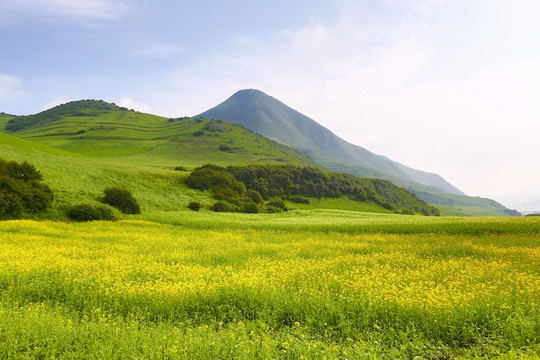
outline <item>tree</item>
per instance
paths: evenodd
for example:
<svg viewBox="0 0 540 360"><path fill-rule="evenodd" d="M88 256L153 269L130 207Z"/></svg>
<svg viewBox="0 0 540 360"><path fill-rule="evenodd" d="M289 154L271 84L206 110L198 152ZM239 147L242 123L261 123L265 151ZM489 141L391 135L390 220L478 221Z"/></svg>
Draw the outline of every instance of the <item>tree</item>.
<svg viewBox="0 0 540 360"><path fill-rule="evenodd" d="M54 197L53 193L47 185L41 183L42 177L41 173L32 165L25 161L21 163L0 159L0 219L13 219L21 217L25 213L36 213L45 209L51 205Z"/></svg>

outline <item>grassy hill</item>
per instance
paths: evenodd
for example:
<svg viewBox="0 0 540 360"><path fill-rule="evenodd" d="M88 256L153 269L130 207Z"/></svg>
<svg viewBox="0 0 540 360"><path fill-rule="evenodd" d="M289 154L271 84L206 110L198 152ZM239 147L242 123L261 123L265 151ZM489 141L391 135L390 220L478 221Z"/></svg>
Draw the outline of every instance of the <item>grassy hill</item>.
<svg viewBox="0 0 540 360"><path fill-rule="evenodd" d="M52 219L65 216L66 209L73 204L98 201L105 188L115 186L130 190L142 206L143 217L151 214L173 212L182 214L188 211L187 204L192 201L201 202L206 212L215 201L211 193L187 188L183 181L190 171L174 171L176 166L195 167L207 163L222 165L269 164L294 164L302 166L320 166L311 160L284 145L276 143L238 125L203 119L170 119L130 111L113 106L105 112L80 115L84 109L68 106L72 111L50 121L37 117L41 121L31 121L25 116L25 126L14 132L17 136L0 133L0 157L7 160L28 161L43 173L43 182L50 186L55 195L53 206L44 216ZM337 199L313 199L309 205L287 203L288 207L308 209L331 208L384 213L392 212L371 201L355 202L347 198ZM74 102L79 106L86 102Z"/></svg>
<svg viewBox="0 0 540 360"><path fill-rule="evenodd" d="M183 166L194 167L210 162L221 165L261 163L288 163L300 165L320 166L310 159L288 147L270 140L238 125L201 119L192 120L188 118L169 119L153 115L128 110L102 101L88 100L81 100L59 106L35 115L14 117L8 122L5 130L16 136L42 144L93 158L112 159L117 163L167 167Z"/></svg>

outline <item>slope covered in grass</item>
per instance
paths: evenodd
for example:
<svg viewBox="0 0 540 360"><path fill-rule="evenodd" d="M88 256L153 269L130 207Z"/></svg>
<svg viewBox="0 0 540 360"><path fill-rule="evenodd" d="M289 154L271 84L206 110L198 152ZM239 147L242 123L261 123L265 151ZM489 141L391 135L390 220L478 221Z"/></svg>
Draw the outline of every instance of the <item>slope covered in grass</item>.
<svg viewBox="0 0 540 360"><path fill-rule="evenodd" d="M35 115L13 118L5 129L17 136L46 145L94 158L115 159L120 163L166 167L185 166L194 167L210 162L224 165L258 163L287 163L320 166L309 159L288 147L265 138L237 125L203 119L192 120L188 118L167 119L158 116L131 111L102 101L82 100L62 105Z"/></svg>

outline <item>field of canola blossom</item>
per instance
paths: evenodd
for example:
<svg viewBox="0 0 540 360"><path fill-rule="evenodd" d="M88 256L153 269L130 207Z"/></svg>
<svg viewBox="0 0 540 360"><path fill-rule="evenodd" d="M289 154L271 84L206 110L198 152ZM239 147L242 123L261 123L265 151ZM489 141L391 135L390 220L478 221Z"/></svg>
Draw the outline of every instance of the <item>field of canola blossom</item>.
<svg viewBox="0 0 540 360"><path fill-rule="evenodd" d="M395 359L422 359L477 358L528 359L540 358L540 222L536 219L510 220L509 233L501 233L501 224L508 220L470 219L468 230L476 226L483 231L478 234L452 232L430 231L429 226L415 228L415 233L395 232L355 232L351 226L310 230L306 226L297 231L265 228L202 229L197 226L177 226L141 221L74 223L23 221L0 222L0 359L62 359L85 358L120 359ZM467 220L455 220L463 226ZM490 232L490 220L496 224Z"/></svg>

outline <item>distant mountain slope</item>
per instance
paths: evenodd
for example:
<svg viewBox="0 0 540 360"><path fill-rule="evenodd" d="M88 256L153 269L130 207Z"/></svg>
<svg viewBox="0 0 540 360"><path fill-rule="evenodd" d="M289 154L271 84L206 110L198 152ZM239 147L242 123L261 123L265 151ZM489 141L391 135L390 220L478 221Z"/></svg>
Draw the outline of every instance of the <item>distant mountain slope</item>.
<svg viewBox="0 0 540 360"><path fill-rule="evenodd" d="M390 181L415 193L427 203L437 206L444 215L494 216L518 215L492 200L476 197L469 197L438 175L410 168L382 156L374 154L362 147L351 144L340 138L313 120L258 90L241 90L222 103L198 116L214 119L219 119L242 125L272 139L288 145L306 155L325 167L333 171L350 173L356 176L382 178Z"/></svg>
<svg viewBox="0 0 540 360"><path fill-rule="evenodd" d="M278 164L287 163L300 165L321 166L300 153L282 144L270 140L239 125L203 119L192 120L187 117L172 119L137 112L98 100L81 100L67 103L34 115L24 116L16 116L7 122L6 129L12 134L41 144L94 158L110 159L122 163L166 167L183 166L196 167L209 162L225 165L236 165L260 163L271 163Z"/></svg>
<svg viewBox="0 0 540 360"><path fill-rule="evenodd" d="M397 163L383 156L376 155L361 147L351 144L340 138L313 120L273 98L257 90L241 90L219 105L199 115L206 118L219 119L234 123L240 124L271 139L282 142L303 153L322 165L334 171L346 171L358 176L383 178L391 180L399 179L428 186L441 191L457 194L464 194L438 175L413 169Z"/></svg>

